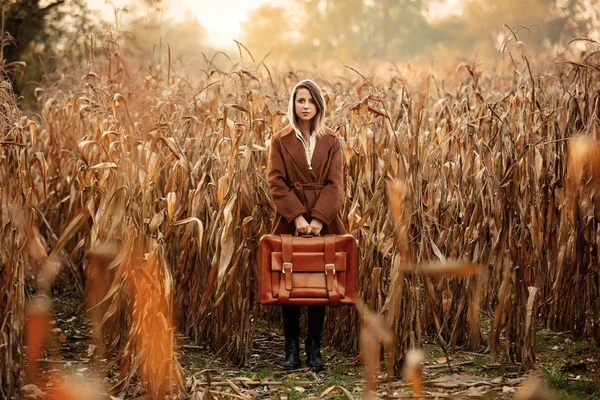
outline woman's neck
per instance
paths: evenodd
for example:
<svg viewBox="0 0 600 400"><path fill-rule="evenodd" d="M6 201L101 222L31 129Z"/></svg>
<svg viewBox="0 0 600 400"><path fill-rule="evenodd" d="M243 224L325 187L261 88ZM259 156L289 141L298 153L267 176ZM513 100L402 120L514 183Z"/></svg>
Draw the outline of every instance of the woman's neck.
<svg viewBox="0 0 600 400"><path fill-rule="evenodd" d="M306 140L310 139L310 136L312 132L310 131L311 125L311 121L307 121L302 120L298 121L298 126L303 136Z"/></svg>

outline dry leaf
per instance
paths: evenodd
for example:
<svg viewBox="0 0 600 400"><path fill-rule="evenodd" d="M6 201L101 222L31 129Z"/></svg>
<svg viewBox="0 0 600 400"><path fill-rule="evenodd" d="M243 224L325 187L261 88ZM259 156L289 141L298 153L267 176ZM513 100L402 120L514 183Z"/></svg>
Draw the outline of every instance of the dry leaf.
<svg viewBox="0 0 600 400"><path fill-rule="evenodd" d="M25 399L33 399L44 398L45 394L39 387L34 384L27 384L22 387L21 390Z"/></svg>
<svg viewBox="0 0 600 400"><path fill-rule="evenodd" d="M169 192L166 199L167 203L167 219L170 223L171 222L173 221L173 217L176 205L177 197L175 192Z"/></svg>
<svg viewBox="0 0 600 400"><path fill-rule="evenodd" d="M505 393L516 393L516 390L514 388L507 386L503 386L502 388L502 392Z"/></svg>

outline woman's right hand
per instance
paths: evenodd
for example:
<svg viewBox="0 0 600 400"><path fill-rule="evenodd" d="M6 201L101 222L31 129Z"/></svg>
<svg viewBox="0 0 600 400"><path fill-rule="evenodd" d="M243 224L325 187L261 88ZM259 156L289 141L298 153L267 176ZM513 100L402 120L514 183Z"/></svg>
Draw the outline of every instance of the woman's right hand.
<svg viewBox="0 0 600 400"><path fill-rule="evenodd" d="M296 217L294 221L297 233L300 234L307 234L310 227L310 226L304 217L305 216L299 215L301 216Z"/></svg>

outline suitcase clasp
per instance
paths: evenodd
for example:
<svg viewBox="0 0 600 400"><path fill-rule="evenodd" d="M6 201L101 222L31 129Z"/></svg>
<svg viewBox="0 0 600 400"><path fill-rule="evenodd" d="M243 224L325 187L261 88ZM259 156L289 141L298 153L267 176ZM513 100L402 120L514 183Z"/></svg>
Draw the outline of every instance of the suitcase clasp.
<svg viewBox="0 0 600 400"><path fill-rule="evenodd" d="M284 262L283 265L282 269L282 273L286 274L286 269L289 269L289 273L292 273L293 271L293 264L290 262Z"/></svg>
<svg viewBox="0 0 600 400"><path fill-rule="evenodd" d="M336 264L325 264L325 273L327 276L328 272L328 271L332 272L333 276L334 275L336 274L335 265Z"/></svg>

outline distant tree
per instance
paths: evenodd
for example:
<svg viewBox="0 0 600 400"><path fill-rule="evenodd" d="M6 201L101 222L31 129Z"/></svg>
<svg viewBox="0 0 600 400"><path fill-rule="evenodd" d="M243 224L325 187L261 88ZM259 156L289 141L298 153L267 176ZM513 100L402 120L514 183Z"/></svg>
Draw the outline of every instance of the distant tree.
<svg viewBox="0 0 600 400"><path fill-rule="evenodd" d="M277 5L273 5L266 3L259 6L255 9L250 11L246 21L242 23L243 37L243 44L253 53L254 57L263 58L266 54L271 53L275 56L284 56L288 57L298 51L299 30L293 28L293 23L297 15L291 12L289 7L289 2L283 2L283 4Z"/></svg>
<svg viewBox="0 0 600 400"><path fill-rule="evenodd" d="M600 0L556 0L556 10L550 23L547 30L548 38L552 43L562 40L569 40L577 36L590 36L599 34L598 25L600 22Z"/></svg>
<svg viewBox="0 0 600 400"><path fill-rule="evenodd" d="M26 103L34 103L33 91L40 81L43 74L50 72L60 63L68 61L67 65L76 65L84 56L83 45L94 33L98 39L100 32L98 24L98 18L87 8L87 0L0 0L0 8L4 16L4 31L11 35L13 39L10 45L3 46L2 53L4 65L18 61L24 61L27 66L25 70L12 76L13 85L16 93L25 97ZM148 11L161 9L164 0L136 0Z"/></svg>
<svg viewBox="0 0 600 400"><path fill-rule="evenodd" d="M524 27L517 35L531 47L550 47L559 43L565 43L577 36L597 34L600 20L600 0L465 0L460 3L462 13L454 13L433 21L429 16L429 8L438 6L446 0L282 0L275 5L265 4L251 12L244 26L244 43L261 53L272 52L300 58L323 59L327 58L344 59L397 59L422 54L434 55L441 49L457 49L495 52L506 35L504 24L517 28Z"/></svg>
<svg viewBox="0 0 600 400"><path fill-rule="evenodd" d="M463 11L462 15L448 17L439 22L435 27L444 34L449 45L471 48L476 44L482 44L491 51L496 51L506 34L504 24L520 30L518 34L519 39L524 41L529 47L538 48L550 47L558 43L565 44L572 38L584 35L589 35L593 32L600 13L598 0L505 0L501 1L489 0L467 0L462 3Z"/></svg>
<svg viewBox="0 0 600 400"><path fill-rule="evenodd" d="M425 13L430 0L286 0L275 6L265 4L252 11L244 25L245 41L251 48L314 59L336 58L341 59L400 58L428 51L433 36Z"/></svg>
<svg viewBox="0 0 600 400"><path fill-rule="evenodd" d="M425 16L431 0L373 0L366 8L361 35L363 39L362 54L367 57L388 58L397 58L430 53L430 49L434 35L434 30ZM370 33L365 36L365 32Z"/></svg>
<svg viewBox="0 0 600 400"><path fill-rule="evenodd" d="M172 67L184 65L187 69L196 69L205 65L202 58L201 52L205 50L206 29L193 15L188 15L181 21L176 21L169 19L163 19L160 14L151 13L143 17L134 16L123 24L123 28L126 32L121 38L122 51L136 67L147 67L149 60L157 64L166 59L168 49L170 49Z"/></svg>
<svg viewBox="0 0 600 400"><path fill-rule="evenodd" d="M41 8L39 0L9 0L1 6L4 20L4 30L10 34L14 39L15 43L3 49L3 55L5 60L9 62L20 60L22 55L35 37L44 30L47 17L52 10L64 4L65 0L57 0Z"/></svg>
<svg viewBox="0 0 600 400"><path fill-rule="evenodd" d="M1 7L4 15L4 31L13 38L10 44L4 46L2 54L5 65L19 61L25 62L27 66L25 70L18 74L13 74L12 79L15 92L26 97L28 102L33 102L32 94L35 84L40 80L43 73L53 67L58 60L68 58L72 63L80 59L82 55L80 44L86 37L85 33L91 32L95 25L90 14L85 0L57 0L53 1L33 0L5 0ZM17 79L23 73L23 79Z"/></svg>
<svg viewBox="0 0 600 400"><path fill-rule="evenodd" d="M300 27L302 51L321 58L359 58L361 49L361 20L364 16L364 0L304 0L302 4L305 17L304 23Z"/></svg>

